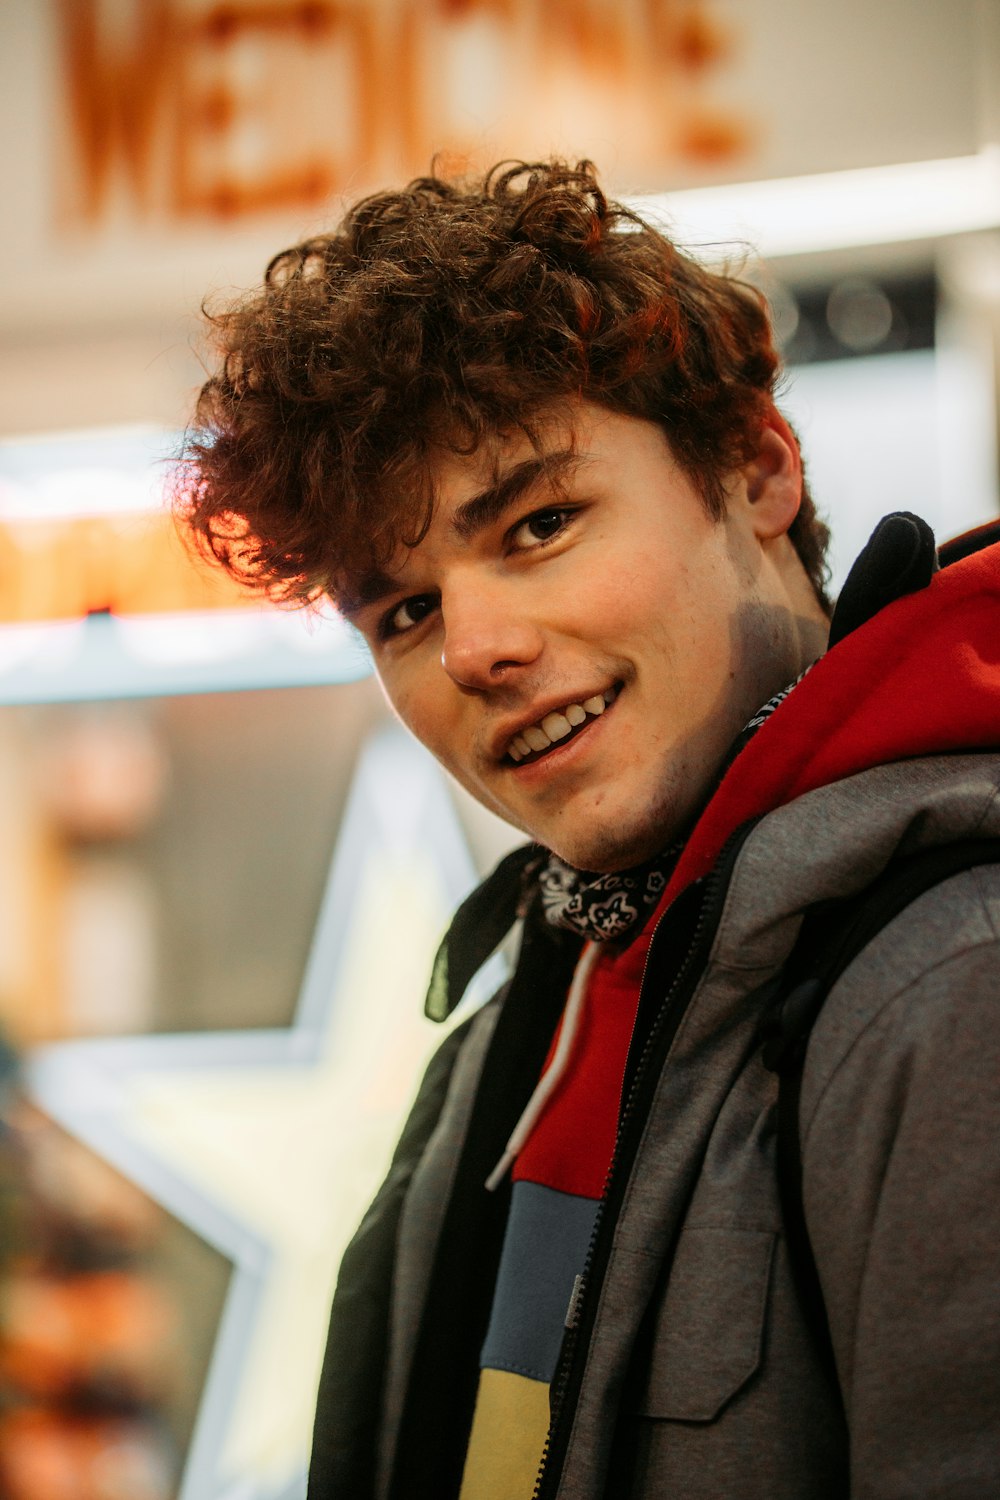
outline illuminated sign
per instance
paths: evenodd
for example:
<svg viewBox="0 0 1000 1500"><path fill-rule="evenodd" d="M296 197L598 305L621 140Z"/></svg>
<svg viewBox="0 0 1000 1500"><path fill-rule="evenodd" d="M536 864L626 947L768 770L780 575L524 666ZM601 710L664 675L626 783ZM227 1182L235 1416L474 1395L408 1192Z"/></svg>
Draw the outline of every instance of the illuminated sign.
<svg viewBox="0 0 1000 1500"><path fill-rule="evenodd" d="M252 595L186 547L172 520L164 488L169 462L181 443L178 434L141 427L0 444L0 624L76 619L92 614L143 615L178 611L243 608L254 602Z"/></svg>
<svg viewBox="0 0 1000 1500"><path fill-rule="evenodd" d="M92 222L106 216L122 187L139 217L228 219L319 204L358 182L425 171L435 151L455 157L548 154L556 141L572 142L574 150L595 150L607 138L621 142L620 157L640 172L672 160L717 164L739 156L750 140L746 120L708 96L713 72L730 50L731 38L712 13L710 0L518 0L268 0L183 5L180 0L138 0L112 8L93 0L60 0L67 119L73 151L62 198L71 218Z"/></svg>
<svg viewBox="0 0 1000 1500"><path fill-rule="evenodd" d="M163 484L180 443L177 433L141 426L0 443L0 703L35 703L210 691L218 686L220 671L229 689L346 682L369 675L370 662L359 638L329 606L308 611L279 609L254 596L185 544L171 519Z"/></svg>

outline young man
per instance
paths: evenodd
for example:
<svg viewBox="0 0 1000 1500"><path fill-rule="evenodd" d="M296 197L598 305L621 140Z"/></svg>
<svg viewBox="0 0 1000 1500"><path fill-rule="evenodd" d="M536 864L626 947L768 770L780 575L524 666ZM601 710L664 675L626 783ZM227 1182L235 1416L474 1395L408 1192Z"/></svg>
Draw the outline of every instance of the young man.
<svg viewBox="0 0 1000 1500"><path fill-rule="evenodd" d="M459 911L436 966L427 1007L444 1018L486 955L521 917L520 957L507 990L449 1036L430 1068L386 1180L341 1267L319 1402L309 1491L316 1500L667 1496L692 1500L815 1500L1000 1494L1000 1316L997 1308L1000 871L989 861L964 869L966 841L1000 838L1000 671L996 665L998 549L971 543L940 573L923 523L901 515L880 527L830 618L822 590L824 531L804 490L796 440L772 401L777 362L762 301L752 289L688 260L668 240L604 198L589 165L499 169L473 186L426 179L356 205L339 230L276 257L260 295L216 319L223 363L203 390L185 490L187 522L241 577L293 598L329 593L363 633L393 709L471 793L530 837ZM796 965L803 912L852 900L871 907L884 871L926 849L957 851L957 867L875 932L832 985L811 1033L797 1105L802 1197L779 1181L778 1078L764 1042Z"/></svg>

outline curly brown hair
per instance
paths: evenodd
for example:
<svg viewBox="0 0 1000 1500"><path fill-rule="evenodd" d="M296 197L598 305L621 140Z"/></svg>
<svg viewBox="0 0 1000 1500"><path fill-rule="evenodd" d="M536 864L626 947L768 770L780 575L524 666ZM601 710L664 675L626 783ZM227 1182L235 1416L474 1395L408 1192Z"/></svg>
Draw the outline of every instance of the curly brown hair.
<svg viewBox="0 0 1000 1500"><path fill-rule="evenodd" d="M779 364L762 295L743 281L703 267L630 209L605 198L592 164L502 163L474 182L428 176L362 200L348 211L340 228L282 252L270 261L261 290L209 318L222 360L202 389L178 470L178 509L185 525L236 577L287 602L342 596L364 575L384 569L398 547L419 542L434 509L429 466L441 447L468 453L500 435L521 431L538 443L538 421L562 402L583 397L614 412L657 422L714 516L724 513L724 477L748 458L771 409ZM820 599L824 600L826 529L807 492L789 534Z"/></svg>

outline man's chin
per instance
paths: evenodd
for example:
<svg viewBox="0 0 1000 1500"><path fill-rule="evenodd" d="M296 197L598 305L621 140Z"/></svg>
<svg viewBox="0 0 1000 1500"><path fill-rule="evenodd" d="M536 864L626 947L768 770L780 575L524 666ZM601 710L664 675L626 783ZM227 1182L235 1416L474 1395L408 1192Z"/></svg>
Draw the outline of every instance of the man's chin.
<svg viewBox="0 0 1000 1500"><path fill-rule="evenodd" d="M526 809L487 795L483 789L470 787L473 796L509 824L574 868L598 874L620 873L646 863L670 846L677 838L678 816L674 800L661 797L659 802L636 788L634 802L620 799L624 805L615 812L580 805L572 796L557 812L550 808L545 816L537 816L537 809ZM634 803L649 805L649 815L640 821L631 817Z"/></svg>
<svg viewBox="0 0 1000 1500"><path fill-rule="evenodd" d="M621 830L599 830L586 837L562 838L547 846L568 866L597 874L615 874L637 867L652 859L671 842L670 836L657 834L645 829L623 839Z"/></svg>

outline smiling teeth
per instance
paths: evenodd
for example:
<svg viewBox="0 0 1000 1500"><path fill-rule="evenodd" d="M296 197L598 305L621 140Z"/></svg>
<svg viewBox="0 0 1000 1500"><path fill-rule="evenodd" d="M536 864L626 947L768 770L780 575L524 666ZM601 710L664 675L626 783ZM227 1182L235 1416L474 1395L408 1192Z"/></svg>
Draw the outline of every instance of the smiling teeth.
<svg viewBox="0 0 1000 1500"><path fill-rule="evenodd" d="M559 712L552 712L543 718L541 722L541 728L551 741L556 741L563 738L571 732L572 726L568 718Z"/></svg>
<svg viewBox="0 0 1000 1500"><path fill-rule="evenodd" d="M605 692L566 706L563 710L550 712L537 724L529 726L512 737L506 752L516 763L531 753L545 750L571 733L573 729L584 723L588 716L593 717L599 716L615 699L617 692L614 686Z"/></svg>

